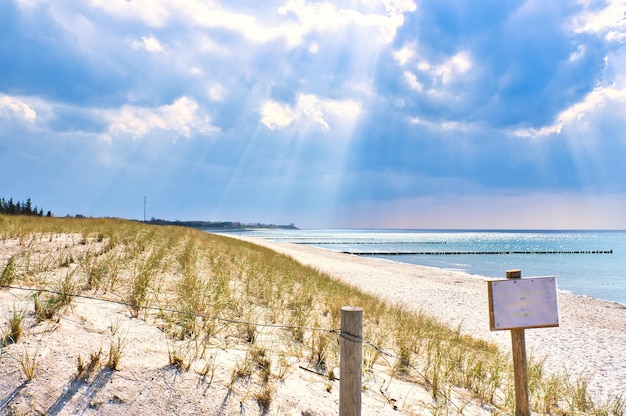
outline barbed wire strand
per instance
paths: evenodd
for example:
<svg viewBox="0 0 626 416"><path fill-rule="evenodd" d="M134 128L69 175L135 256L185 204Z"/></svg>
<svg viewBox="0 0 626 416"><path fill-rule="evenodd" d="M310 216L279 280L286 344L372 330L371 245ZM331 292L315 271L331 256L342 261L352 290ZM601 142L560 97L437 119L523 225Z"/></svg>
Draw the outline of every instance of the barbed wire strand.
<svg viewBox="0 0 626 416"><path fill-rule="evenodd" d="M261 323L252 322L241 320L211 316L194 312L184 311L170 308L158 307L146 305L137 305L123 301L119 301L92 296L79 294L67 293L46 289L28 288L9 285L0 285L1 288L19 290L31 292L44 293L66 296L125 306L130 308L134 308L187 315L234 324L261 327L283 329L298 329L331 333L338 335L340 338L370 346L382 355L398 360L400 358L387 351L383 350L368 340L360 336L347 333L342 333L340 329L330 329L318 327L296 325L292 325ZM423 374L411 363L405 364L411 368L426 382L429 387L433 389L435 396L440 395L462 415L464 414L449 396L439 389Z"/></svg>
<svg viewBox="0 0 626 416"><path fill-rule="evenodd" d="M298 329L327 332L339 334L340 330L334 329L329 329L317 327L293 325L262 323L258 323L241 320L219 317L211 316L194 312L180 310L169 308L134 304L123 301L119 301L80 294L67 293L46 289L27 288L7 285L0 285L0 287L4 288L43 293L60 295L116 304L132 308L149 310L161 312L167 312L193 316L203 318L209 320L215 320L233 324L250 325L260 327L292 329Z"/></svg>

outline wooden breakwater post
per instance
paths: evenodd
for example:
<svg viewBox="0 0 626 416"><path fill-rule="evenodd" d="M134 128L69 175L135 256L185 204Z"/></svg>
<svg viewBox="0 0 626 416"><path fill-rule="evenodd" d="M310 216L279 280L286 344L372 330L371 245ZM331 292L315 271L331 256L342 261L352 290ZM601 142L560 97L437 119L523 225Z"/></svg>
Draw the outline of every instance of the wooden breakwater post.
<svg viewBox="0 0 626 416"><path fill-rule="evenodd" d="M557 294L555 277L540 277L521 279L521 270L508 270L506 274L506 280L487 281L488 285L490 323L490 330L511 330L511 335L515 390L515 416L530 416L527 364L525 340L525 329L532 328L559 327L559 323Z"/></svg>
<svg viewBox="0 0 626 416"><path fill-rule="evenodd" d="M340 358L340 379L339 416L361 416L362 367L363 327L363 309L359 307L345 306L341 308Z"/></svg>

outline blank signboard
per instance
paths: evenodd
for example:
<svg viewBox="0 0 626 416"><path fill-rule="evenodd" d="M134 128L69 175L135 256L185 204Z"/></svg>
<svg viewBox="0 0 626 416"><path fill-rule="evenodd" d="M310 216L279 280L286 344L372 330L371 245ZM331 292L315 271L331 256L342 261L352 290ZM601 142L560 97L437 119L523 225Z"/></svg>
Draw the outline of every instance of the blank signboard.
<svg viewBox="0 0 626 416"><path fill-rule="evenodd" d="M525 328L558 327L559 323L556 277L533 277L535 278L497 280L488 282L489 305L490 311L490 330L501 330Z"/></svg>

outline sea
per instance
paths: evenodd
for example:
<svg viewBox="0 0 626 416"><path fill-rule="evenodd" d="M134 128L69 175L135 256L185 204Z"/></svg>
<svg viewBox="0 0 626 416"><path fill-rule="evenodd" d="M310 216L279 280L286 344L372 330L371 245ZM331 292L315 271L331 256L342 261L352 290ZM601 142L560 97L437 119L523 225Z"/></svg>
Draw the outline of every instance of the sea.
<svg viewBox="0 0 626 416"><path fill-rule="evenodd" d="M507 270L520 269L523 277L555 276L559 290L626 305L626 231L534 230L446 230L320 229L300 230L266 229L242 231L247 236L297 244L305 244L354 255L364 256L411 264L430 266L493 278L504 278Z"/></svg>

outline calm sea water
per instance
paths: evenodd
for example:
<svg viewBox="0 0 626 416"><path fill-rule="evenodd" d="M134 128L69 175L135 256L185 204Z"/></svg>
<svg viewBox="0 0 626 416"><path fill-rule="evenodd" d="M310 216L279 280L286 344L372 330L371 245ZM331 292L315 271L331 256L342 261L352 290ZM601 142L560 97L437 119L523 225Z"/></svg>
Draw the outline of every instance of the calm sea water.
<svg viewBox="0 0 626 416"><path fill-rule="evenodd" d="M299 244L307 244L343 252L348 252L412 264L432 266L447 269L458 270L477 275L502 278L508 269L522 269L522 277L541 276L556 276L559 289L579 294L616 302L626 305L626 231L508 231L408 230L333 230L265 230L245 231L246 235ZM445 254L450 252L464 253L477 252L490 254ZM612 253L585 253L595 251Z"/></svg>

